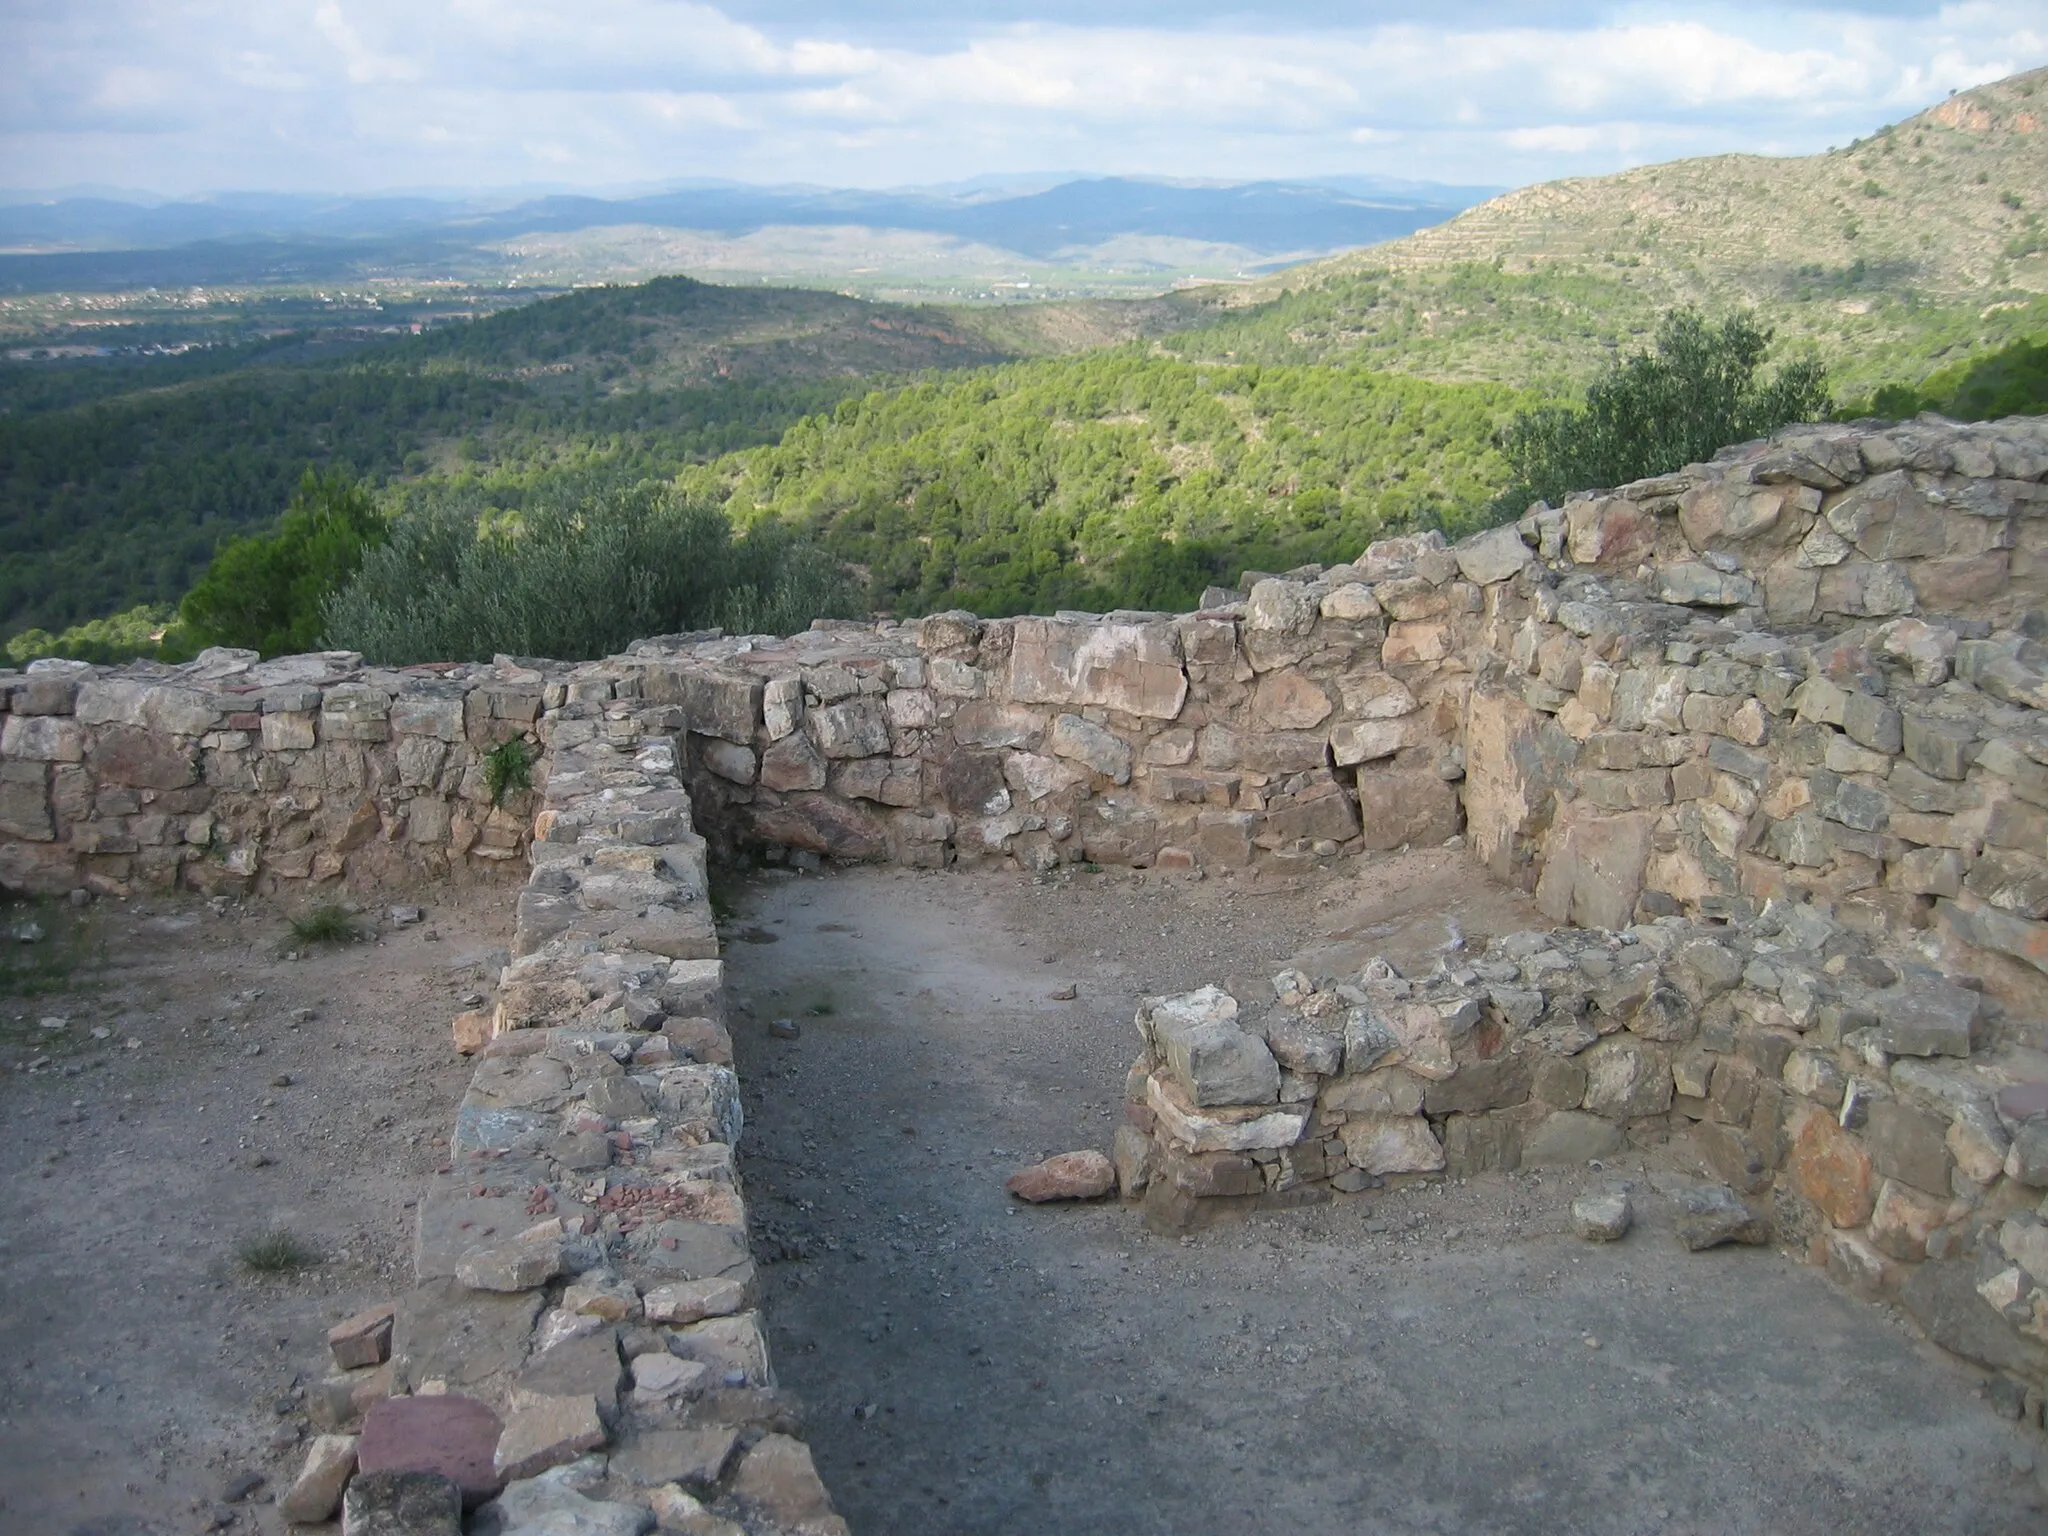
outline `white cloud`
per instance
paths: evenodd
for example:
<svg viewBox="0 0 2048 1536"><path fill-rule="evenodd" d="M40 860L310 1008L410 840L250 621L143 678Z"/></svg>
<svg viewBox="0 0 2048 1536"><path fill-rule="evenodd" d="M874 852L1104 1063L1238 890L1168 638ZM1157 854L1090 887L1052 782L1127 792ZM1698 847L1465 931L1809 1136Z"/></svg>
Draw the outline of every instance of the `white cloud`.
<svg viewBox="0 0 2048 1536"><path fill-rule="evenodd" d="M0 105L0 185L46 187L81 181L147 184L169 192L224 186L490 185L540 179L595 185L684 174L881 183L1048 167L1241 177L1366 171L1495 183L1602 170L1650 156L1838 143L1955 89L2048 60L2048 0L1978 0L1919 15L1773 7L1737 0L1712 8L1646 3L1546 25L1435 20L1334 28L1323 5L1302 25L1278 7L1261 17L1176 26L1119 24L1117 0L1106 0L1102 24L975 25L962 5L928 45L905 26L867 30L850 6L812 25L756 26L695 0L18 0L0 15L13 84Z"/></svg>

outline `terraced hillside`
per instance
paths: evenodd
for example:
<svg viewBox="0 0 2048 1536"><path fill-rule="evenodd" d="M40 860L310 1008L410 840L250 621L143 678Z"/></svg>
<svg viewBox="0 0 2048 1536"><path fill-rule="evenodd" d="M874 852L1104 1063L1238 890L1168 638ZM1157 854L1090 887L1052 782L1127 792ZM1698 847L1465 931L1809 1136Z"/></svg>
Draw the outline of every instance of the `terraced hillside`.
<svg viewBox="0 0 2048 1536"><path fill-rule="evenodd" d="M1650 328L1658 312L1685 303L1716 311L1749 305L1772 321L1784 341L1818 351L1849 395L1920 376L1969 350L2048 329L2048 70L2036 70L1958 95L1852 145L1809 157L1716 156L1522 188L1413 236L1299 268L1210 298L1227 312L1220 322L1171 344L1200 353L1280 362L1344 357L1431 376L1556 385L1582 379L1615 345Z"/></svg>

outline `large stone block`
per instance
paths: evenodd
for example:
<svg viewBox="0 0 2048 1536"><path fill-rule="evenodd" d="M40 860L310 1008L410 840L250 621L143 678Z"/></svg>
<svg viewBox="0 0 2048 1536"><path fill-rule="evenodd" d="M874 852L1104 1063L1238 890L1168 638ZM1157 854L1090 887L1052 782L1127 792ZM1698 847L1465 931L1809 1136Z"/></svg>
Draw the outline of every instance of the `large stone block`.
<svg viewBox="0 0 2048 1536"><path fill-rule="evenodd" d="M1349 1119L1339 1132L1352 1165L1367 1173L1375 1175L1439 1171L1445 1167L1445 1153L1424 1117L1365 1115Z"/></svg>
<svg viewBox="0 0 2048 1536"><path fill-rule="evenodd" d="M1829 1113L1810 1114L1794 1140L1788 1167L1796 1189L1837 1228L1854 1228L1868 1221L1875 1202L1873 1173L1870 1158Z"/></svg>
<svg viewBox="0 0 2048 1536"><path fill-rule="evenodd" d="M829 760L887 754L892 748L886 707L880 698L863 695L809 711L803 727L821 754Z"/></svg>
<svg viewBox="0 0 2048 1536"><path fill-rule="evenodd" d="M1911 1186L1930 1196L1946 1199L1950 1192L1953 1160L1945 1141L1946 1123L1919 1109L1898 1101L1880 1101L1870 1104L1862 1135L1873 1167L1880 1175Z"/></svg>
<svg viewBox="0 0 2048 1536"><path fill-rule="evenodd" d="M1014 623L1008 693L1018 702L1102 706L1149 718L1171 719L1178 715L1188 692L1178 633L1173 624L1084 623L1027 617Z"/></svg>
<svg viewBox="0 0 2048 1536"><path fill-rule="evenodd" d="M1973 1033L1981 1006L1980 994L1949 982L1919 978L1881 993L1878 1005L1877 1042L1891 1055L1926 1057L1940 1055L1966 1057L1971 1051Z"/></svg>
<svg viewBox="0 0 2048 1536"><path fill-rule="evenodd" d="M793 793L776 805L757 803L747 809L754 837L770 844L812 851L828 857L849 860L865 860L883 857L889 849L885 826L869 810L822 793Z"/></svg>
<svg viewBox="0 0 2048 1536"><path fill-rule="evenodd" d="M1440 844L1463 829L1466 820L1455 785L1445 782L1432 766L1403 764L1397 760L1383 765L1365 764L1358 768L1356 778L1360 831L1368 848L1385 851L1408 845L1422 847Z"/></svg>
<svg viewBox="0 0 2048 1536"><path fill-rule="evenodd" d="M1323 688L1293 668L1284 668L1263 674L1255 688L1252 703L1252 722L1257 729L1264 731L1288 731L1309 730L1321 724L1332 713L1333 705Z"/></svg>
<svg viewBox="0 0 2048 1536"><path fill-rule="evenodd" d="M0 725L0 756L26 762L81 762L85 755L86 734L76 718L63 716L28 716L9 714Z"/></svg>
<svg viewBox="0 0 2048 1536"><path fill-rule="evenodd" d="M1672 1104L1673 1084L1668 1050L1660 1046L1623 1035L1600 1041L1577 1057L1587 1072L1586 1111L1611 1119L1625 1120L1664 1113Z"/></svg>
<svg viewBox="0 0 2048 1536"><path fill-rule="evenodd" d="M1654 813L1639 812L1615 815L1579 815L1553 829L1545 845L1544 867L1536 889L1537 904L1553 921L1573 923L1583 927L1619 930L1631 925L1642 892L1655 824Z"/></svg>
<svg viewBox="0 0 2048 1536"><path fill-rule="evenodd" d="M1510 579L1536 558L1515 526L1507 525L1473 535L1453 546L1451 551L1465 579L1482 586Z"/></svg>
<svg viewBox="0 0 2048 1536"><path fill-rule="evenodd" d="M808 737L800 731L793 731L772 743L762 754L758 772L760 784L779 793L824 789L827 778L826 763Z"/></svg>
<svg viewBox="0 0 2048 1536"><path fill-rule="evenodd" d="M80 686L75 711L81 725L122 724L166 735L198 736L215 729L223 713L213 696L196 690L139 679L107 677L86 681Z"/></svg>
<svg viewBox="0 0 2048 1536"><path fill-rule="evenodd" d="M1054 719L1048 742L1051 752L1057 756L1078 762L1118 784L1128 784L1134 759L1131 747L1114 733L1079 716L1063 713Z"/></svg>
<svg viewBox="0 0 2048 1536"><path fill-rule="evenodd" d="M1265 1041L1241 1028L1233 1018L1209 1017L1186 1018L1175 1012L1154 1011L1153 1040L1167 1073L1195 1107L1276 1103L1280 1087L1279 1066Z"/></svg>

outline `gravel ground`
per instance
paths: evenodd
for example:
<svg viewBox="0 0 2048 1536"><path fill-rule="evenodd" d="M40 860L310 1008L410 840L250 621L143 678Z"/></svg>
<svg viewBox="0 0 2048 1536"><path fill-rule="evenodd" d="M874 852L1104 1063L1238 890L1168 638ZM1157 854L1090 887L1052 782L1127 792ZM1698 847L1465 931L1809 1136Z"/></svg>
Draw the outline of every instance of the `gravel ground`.
<svg viewBox="0 0 2048 1536"><path fill-rule="evenodd" d="M728 957L748 1115L745 1163L779 1375L809 1402L819 1463L855 1530L876 1533L1519 1531L2040 1531L2048 1502L2031 1468L2043 1445L1979 1401L1975 1375L1776 1250L1682 1251L1669 1231L1668 1173L1633 1158L1600 1170L1433 1181L1224 1224L1192 1238L1155 1237L1125 1206L1023 1208L1002 1193L1006 1174L1046 1153L1108 1144L1137 1038L1130 1017L1142 993L1266 975L1298 955L1327 973L1384 952L1406 968L1453 939L1536 923L1523 899L1488 885L1457 856L1436 851L1377 861L1348 876L1262 884L1079 873L1043 884L1004 873L759 875L735 883ZM1635 1179L1641 1225L1623 1244L1594 1248L1568 1236L1568 1202L1592 1181ZM771 1038L775 1018L795 1020L799 1039Z"/></svg>
<svg viewBox="0 0 2048 1536"><path fill-rule="evenodd" d="M423 924L393 930L380 909L365 915L375 941L313 948L291 960L281 913L177 897L99 904L80 919L61 906L34 914L76 965L53 991L0 993L0 1359L0 1531L10 1536L155 1536L209 1529L231 1515L233 1531L284 1529L267 1500L288 1485L301 1456L303 1385L328 1371L323 1335L328 1324L410 1285L413 1206L469 1074L449 1043L448 1018L496 977L494 951L511 931L513 887L435 891ZM237 1251L252 1235L289 1231L313 1256L312 1268L275 1278L248 1273ZM225 1505L230 1483L254 1472L267 1480L252 1496ZM2 932L27 914L4 912Z"/></svg>

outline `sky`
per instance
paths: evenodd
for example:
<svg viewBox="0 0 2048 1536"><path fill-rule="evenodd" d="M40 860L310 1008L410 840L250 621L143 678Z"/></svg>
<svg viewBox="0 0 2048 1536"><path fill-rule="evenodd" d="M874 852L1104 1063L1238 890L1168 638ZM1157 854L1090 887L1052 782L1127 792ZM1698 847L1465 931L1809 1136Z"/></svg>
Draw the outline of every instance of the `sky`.
<svg viewBox="0 0 2048 1536"><path fill-rule="evenodd" d="M1244 180L1368 174L1501 187L1708 152L1811 153L1856 137L1960 89L2048 62L2048 0L1947 4L1860 0L1809 9L1736 0L1714 5L1285 0L1255 8L1228 0L615 0L3 0L0 52L9 62L0 104L0 189L16 192L99 186L178 197L225 190L355 193L396 189L617 189L696 177L877 188L1046 171Z"/></svg>

